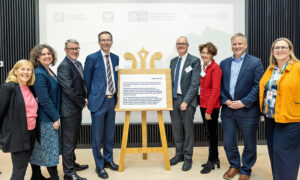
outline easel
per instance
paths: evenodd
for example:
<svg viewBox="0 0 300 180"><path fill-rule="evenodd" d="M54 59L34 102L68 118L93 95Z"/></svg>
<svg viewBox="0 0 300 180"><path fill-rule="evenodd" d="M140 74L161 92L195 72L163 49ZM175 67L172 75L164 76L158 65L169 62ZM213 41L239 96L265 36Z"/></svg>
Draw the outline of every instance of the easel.
<svg viewBox="0 0 300 180"><path fill-rule="evenodd" d="M147 158L147 153L158 153L162 152L164 156L165 168L166 170L170 170L170 166L168 150L166 137L164 123L163 119L162 110L158 110L157 113L158 120L159 124L160 134L162 145L162 147L147 147L147 118L146 114L147 110L141 110L142 128L142 147L140 148L127 148L128 135L129 129L129 123L130 119L131 111L125 111L125 120L123 128L123 132L121 148L119 166L119 172L124 172L125 157L127 153L142 153L143 155L143 159L146 160ZM148 71L150 71L146 69L146 59L149 53L149 52L142 48L138 53L139 56L141 60L141 70ZM151 57L150 62L150 70L154 70L155 70L155 66L154 62L155 60L159 60L162 58L162 54L158 52L157 52ZM126 52L124 56L126 60L131 60L132 62L132 68L130 69L136 69L137 65L136 59L132 53ZM173 109L168 109L171 110Z"/></svg>

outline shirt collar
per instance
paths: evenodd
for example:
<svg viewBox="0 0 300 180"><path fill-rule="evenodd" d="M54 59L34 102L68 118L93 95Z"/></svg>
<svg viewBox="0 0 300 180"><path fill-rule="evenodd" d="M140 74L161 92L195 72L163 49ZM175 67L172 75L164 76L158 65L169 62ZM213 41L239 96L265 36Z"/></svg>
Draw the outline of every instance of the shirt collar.
<svg viewBox="0 0 300 180"><path fill-rule="evenodd" d="M108 54L105 53L100 49L102 56L105 57L105 55L109 55L110 57L110 53Z"/></svg>
<svg viewBox="0 0 300 180"><path fill-rule="evenodd" d="M66 56L68 60L72 62L74 64L75 64L77 60L75 61L70 58L71 57Z"/></svg>
<svg viewBox="0 0 300 180"><path fill-rule="evenodd" d="M184 60L185 60L188 54L188 51L186 54L181 57L183 61ZM180 57L179 55L178 58L181 58Z"/></svg>
<svg viewBox="0 0 300 180"><path fill-rule="evenodd" d="M246 55L246 51L237 61L234 57L234 55L232 55L232 61L236 62L240 62L243 61Z"/></svg>

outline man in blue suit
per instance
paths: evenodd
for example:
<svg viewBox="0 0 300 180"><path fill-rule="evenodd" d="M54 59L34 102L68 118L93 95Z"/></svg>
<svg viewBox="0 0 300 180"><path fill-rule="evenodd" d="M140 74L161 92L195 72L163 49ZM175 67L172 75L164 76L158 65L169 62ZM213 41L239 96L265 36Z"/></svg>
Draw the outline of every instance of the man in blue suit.
<svg viewBox="0 0 300 180"><path fill-rule="evenodd" d="M230 166L229 170L223 176L224 179L232 179L238 172L240 174L239 180L246 180L250 179L251 169L255 163L257 154L256 151L256 133L259 121L259 106L258 102L259 82L263 74L263 67L260 59L251 55L246 53L247 45L246 37L240 33L236 33L231 39L231 41L233 56L221 61L220 66L223 73L221 87L221 98L222 106L221 117L223 129L224 147ZM244 148L241 161L237 143L237 136L238 128L241 132L244 143Z"/></svg>
<svg viewBox="0 0 300 180"><path fill-rule="evenodd" d="M111 33L107 31L104 31L98 34L98 43L101 49L98 51L87 56L84 69L84 80L86 85L88 98L88 107L91 112L92 122L92 149L96 167L96 171L99 177L103 179L108 178L108 175L104 168L109 168L114 171L118 171L118 165L113 162L114 131L115 125L115 113L114 109L117 101L117 86L118 76L117 72L119 68L119 57L109 51L113 42ZM103 143L103 156L100 151Z"/></svg>

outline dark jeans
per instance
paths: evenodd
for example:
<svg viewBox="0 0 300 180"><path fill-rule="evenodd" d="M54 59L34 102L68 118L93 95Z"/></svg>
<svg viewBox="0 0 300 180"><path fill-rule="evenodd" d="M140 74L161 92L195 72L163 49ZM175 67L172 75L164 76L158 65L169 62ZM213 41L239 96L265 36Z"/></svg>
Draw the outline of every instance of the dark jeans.
<svg viewBox="0 0 300 180"><path fill-rule="evenodd" d="M12 152L11 154L13 169L13 171L10 179L13 180L23 180L25 175L29 160L33 150L36 137L36 131L34 130L30 130L28 131L30 138L30 149L28 150L17 152Z"/></svg>
<svg viewBox="0 0 300 180"><path fill-rule="evenodd" d="M257 152L256 145L257 141L256 139L257 135L257 131L259 118L257 117L238 117L233 114L222 113L221 112L221 116L223 131L224 147L226 154L228 160L230 164L230 168L235 168L239 169L241 174L251 176L251 169L254 165L256 161L257 157ZM241 132L244 143L244 147L241 159L237 144L237 140L238 128Z"/></svg>
<svg viewBox="0 0 300 180"><path fill-rule="evenodd" d="M297 180L298 173L300 162L300 122L290 123L276 123L273 118L265 118L265 126L268 149L271 165L273 177L274 180Z"/></svg>
<svg viewBox="0 0 300 180"><path fill-rule="evenodd" d="M205 117L206 108L202 108L200 107L202 118L206 129L206 133L208 137L209 143L209 154L208 161L213 162L219 161L218 154L218 125L219 111L220 109L218 108L214 109L211 115L212 120L206 120Z"/></svg>

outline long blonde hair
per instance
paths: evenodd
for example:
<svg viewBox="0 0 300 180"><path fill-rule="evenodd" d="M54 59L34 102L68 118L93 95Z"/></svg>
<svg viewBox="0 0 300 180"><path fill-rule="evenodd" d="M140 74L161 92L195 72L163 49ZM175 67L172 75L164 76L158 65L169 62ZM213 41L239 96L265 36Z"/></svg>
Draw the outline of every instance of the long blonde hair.
<svg viewBox="0 0 300 180"><path fill-rule="evenodd" d="M17 61L13 68L12 68L8 74L8 76L6 80L6 82L13 82L18 83L18 81L17 77L14 72L21 67L26 64L29 64L30 65L32 70L32 74L30 79L27 83L27 86L31 86L34 85L35 79L34 69L33 65L30 61L25 59L20 59L22 60Z"/></svg>
<svg viewBox="0 0 300 180"><path fill-rule="evenodd" d="M279 41L285 41L288 45L291 52L290 57L290 63L299 62L299 59L296 58L294 52L294 47L292 43L289 39L282 37L277 39L273 42L273 43L271 47L270 57L269 59L270 63L268 68L272 68L275 65L277 65L277 62L273 54L275 44Z"/></svg>

